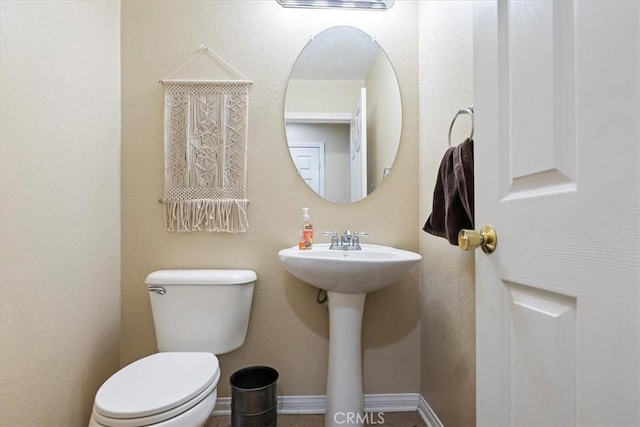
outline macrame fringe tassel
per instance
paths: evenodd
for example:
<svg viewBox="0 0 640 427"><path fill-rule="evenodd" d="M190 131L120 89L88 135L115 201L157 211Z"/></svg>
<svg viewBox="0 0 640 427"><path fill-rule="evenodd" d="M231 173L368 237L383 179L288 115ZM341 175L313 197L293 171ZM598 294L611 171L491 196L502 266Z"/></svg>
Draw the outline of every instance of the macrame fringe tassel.
<svg viewBox="0 0 640 427"><path fill-rule="evenodd" d="M249 201L245 199L199 199L195 200L184 200L164 201L165 220L168 231L185 232L201 231L234 233L247 231L249 227L247 217L247 208Z"/></svg>

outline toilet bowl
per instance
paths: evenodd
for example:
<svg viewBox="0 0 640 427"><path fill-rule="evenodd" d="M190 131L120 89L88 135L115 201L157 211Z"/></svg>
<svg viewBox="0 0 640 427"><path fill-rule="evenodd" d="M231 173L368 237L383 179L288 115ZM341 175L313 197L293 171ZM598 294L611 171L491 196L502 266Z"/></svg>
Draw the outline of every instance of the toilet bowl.
<svg viewBox="0 0 640 427"><path fill-rule="evenodd" d="M90 426L137 427L152 425L173 426L195 426L204 424L212 412L217 396L217 386L220 376L220 372L217 358L211 353L194 352L174 353L169 352L153 354L128 365L109 378L100 388L95 399Z"/></svg>
<svg viewBox="0 0 640 427"><path fill-rule="evenodd" d="M150 274L146 280L149 289L159 352L133 362L111 376L98 390L89 423L89 427L204 426L214 409L217 396L217 385L221 375L216 354L226 353L242 346L246 335L256 273L249 270L162 270Z"/></svg>

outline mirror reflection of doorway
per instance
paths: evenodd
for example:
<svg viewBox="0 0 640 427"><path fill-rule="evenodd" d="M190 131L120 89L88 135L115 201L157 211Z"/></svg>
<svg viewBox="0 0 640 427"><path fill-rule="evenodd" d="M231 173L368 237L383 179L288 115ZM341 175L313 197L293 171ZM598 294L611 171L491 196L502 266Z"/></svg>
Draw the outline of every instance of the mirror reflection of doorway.
<svg viewBox="0 0 640 427"><path fill-rule="evenodd" d="M359 201L367 195L368 162L367 143L367 121L366 88L361 88L358 92L358 96L351 114L309 114L289 116L286 122L286 132L288 141L294 141L288 145L295 165L304 181L320 195L330 201L338 203L347 203ZM298 149L292 150L292 147L300 147L302 143L306 149L316 141L324 141L326 147L323 173L324 179L324 190L321 194L317 189L321 186L311 182L317 174L304 169L310 160L305 157L295 158L300 155L305 156L309 154Z"/></svg>
<svg viewBox="0 0 640 427"><path fill-rule="evenodd" d="M351 202L349 175L350 177L349 151L350 125L348 119L341 123L291 123L286 126L287 139L294 142L288 146L291 153L291 146L298 146L302 143L306 144L320 141L324 143L324 194L317 193L329 201L340 203L347 203ZM298 162L294 157L294 162L299 171Z"/></svg>

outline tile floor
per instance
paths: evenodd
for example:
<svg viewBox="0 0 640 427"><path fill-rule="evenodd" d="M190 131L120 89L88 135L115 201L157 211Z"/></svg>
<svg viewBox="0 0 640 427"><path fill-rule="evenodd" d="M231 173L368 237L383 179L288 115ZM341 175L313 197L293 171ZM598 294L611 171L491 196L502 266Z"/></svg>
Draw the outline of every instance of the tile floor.
<svg viewBox="0 0 640 427"><path fill-rule="evenodd" d="M374 417L372 420L377 424L369 424L370 426L393 427L427 427L417 412L388 412L383 414L381 418ZM278 417L278 427L324 427L324 415L286 415L280 414ZM231 427L230 416L212 416L205 427Z"/></svg>

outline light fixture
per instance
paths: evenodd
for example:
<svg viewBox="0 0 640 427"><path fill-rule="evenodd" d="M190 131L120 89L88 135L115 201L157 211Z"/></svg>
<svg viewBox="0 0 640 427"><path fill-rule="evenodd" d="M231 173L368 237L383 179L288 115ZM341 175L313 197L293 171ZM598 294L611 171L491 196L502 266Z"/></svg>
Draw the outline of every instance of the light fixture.
<svg viewBox="0 0 640 427"><path fill-rule="evenodd" d="M284 7L309 8L343 8L358 9L381 10L386 10L392 7L394 3L394 0L276 0L280 5Z"/></svg>

